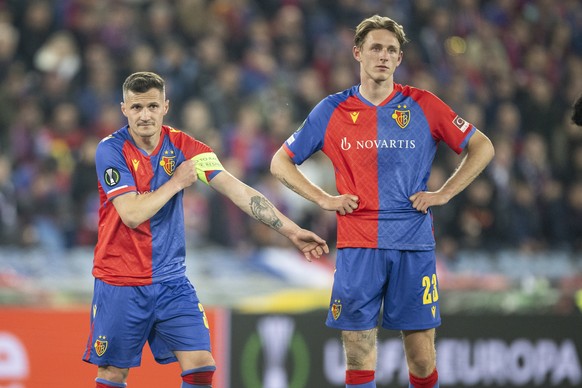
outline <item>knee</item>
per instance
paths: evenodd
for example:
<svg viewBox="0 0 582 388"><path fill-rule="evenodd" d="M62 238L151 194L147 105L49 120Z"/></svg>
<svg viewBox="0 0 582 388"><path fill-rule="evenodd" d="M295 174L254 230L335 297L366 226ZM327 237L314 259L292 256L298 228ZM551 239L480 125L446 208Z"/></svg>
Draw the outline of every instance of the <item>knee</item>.
<svg viewBox="0 0 582 388"><path fill-rule="evenodd" d="M111 382L120 383L125 383L129 372L129 368L119 368L111 366L100 366L98 369L97 377Z"/></svg>
<svg viewBox="0 0 582 388"><path fill-rule="evenodd" d="M414 353L407 356L409 369L411 373L417 376L422 377L428 376L435 369L436 363L435 357L433 353L429 352L420 352L418 353Z"/></svg>
<svg viewBox="0 0 582 388"><path fill-rule="evenodd" d="M428 331L404 332L404 345L407 362L410 372L416 376L423 377L430 375L434 370L436 366L436 350L434 344L434 330L430 330Z"/></svg>

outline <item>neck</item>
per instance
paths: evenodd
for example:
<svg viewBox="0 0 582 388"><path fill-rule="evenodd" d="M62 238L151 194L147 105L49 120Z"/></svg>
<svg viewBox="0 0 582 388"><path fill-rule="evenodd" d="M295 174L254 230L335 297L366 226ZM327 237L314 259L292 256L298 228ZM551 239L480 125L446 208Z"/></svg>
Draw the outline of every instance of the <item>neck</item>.
<svg viewBox="0 0 582 388"><path fill-rule="evenodd" d="M375 105L379 105L381 103L391 94L394 89L393 79L378 82L370 79L365 82L362 82L359 88L359 92L364 98L370 102Z"/></svg>
<svg viewBox="0 0 582 388"><path fill-rule="evenodd" d="M131 135L137 147L143 150L149 155L155 150L161 138L161 133L157 132L151 136L141 136L137 134L132 132Z"/></svg>

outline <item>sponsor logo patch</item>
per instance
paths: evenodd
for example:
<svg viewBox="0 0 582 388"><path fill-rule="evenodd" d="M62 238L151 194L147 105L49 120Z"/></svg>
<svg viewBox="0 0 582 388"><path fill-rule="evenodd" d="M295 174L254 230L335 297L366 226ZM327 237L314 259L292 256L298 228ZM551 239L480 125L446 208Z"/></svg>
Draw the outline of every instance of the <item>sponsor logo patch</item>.
<svg viewBox="0 0 582 388"><path fill-rule="evenodd" d="M104 173L104 180L107 185L111 187L111 186L115 186L120 180L120 174L118 170L114 168L107 168Z"/></svg>
<svg viewBox="0 0 582 388"><path fill-rule="evenodd" d="M466 131L470 124L463 119L457 115L454 119L453 122L453 123L460 131L464 133Z"/></svg>

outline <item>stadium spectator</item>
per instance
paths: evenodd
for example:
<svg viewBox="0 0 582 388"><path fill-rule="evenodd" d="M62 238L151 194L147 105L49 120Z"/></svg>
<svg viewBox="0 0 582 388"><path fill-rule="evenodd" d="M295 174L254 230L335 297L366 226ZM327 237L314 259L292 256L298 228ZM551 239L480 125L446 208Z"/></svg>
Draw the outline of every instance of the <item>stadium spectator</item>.
<svg viewBox="0 0 582 388"><path fill-rule="evenodd" d="M406 26L411 40L398 74L403 83L434 91L448 100L462 116L470 116L469 110L481 107L483 126L489 129L500 159L509 152L513 156L492 163L487 172L495 184L495 206L507 203L503 194L518 178L516 165L527 133L536 131L545 137L552 189L538 197L526 211L545 220L548 214L540 200L565 203L582 177L582 129L571 121L571 103L577 99L582 89L582 2L444 0L436 2L322 1L281 1L249 0L237 2L219 1L69 1L25 0L0 2L0 151L10 162L12 185L17 194L16 233L22 237L3 242L11 246L34 240L28 212L32 205L21 203L26 198L31 200L31 184L42 170L43 156L38 131L53 131L47 123L59 105L73 100L79 109L83 136L105 137L120 126L118 83L122 74L154 69L173 83L171 121L186 129L182 120L189 99L196 98L208 104L216 131L212 137L213 147L224 142L229 129L238 125L237 113L242 103L258 107L266 136L277 145L281 142L280 129L271 130L273 116L287 108L289 125L297 127L315 103L328 94L344 89L357 82L357 70L344 54L352 45L354 22L369 13L392 14ZM266 76L250 72L243 53L260 51L264 69L271 71L265 83L249 84L250 76ZM497 236L507 249L517 249L506 227L499 227ZM56 225L67 225L75 204L67 201ZM317 208L300 208L306 219L317 220L323 217ZM455 237L452 224L438 222L437 232ZM51 42L66 41L68 55L61 55ZM60 74L75 74L70 80L45 66L60 63ZM226 230L232 226L217 218L215 231ZM569 211L563 224L576 223L575 213ZM322 160L313 160L313 172L324 168ZM576 244L575 237L567 237L566 252ZM223 147L225 161L239 162ZM249 174L259 176L264 166L254 166ZM446 167L449 162L437 154L436 162ZM166 51L157 47L175 41ZM275 47L274 42L288 42L288 46ZM298 208L289 197L288 209ZM467 248L457 240L460 252ZM477 247L488 253L490 246ZM293 66L282 61L293 60Z"/></svg>

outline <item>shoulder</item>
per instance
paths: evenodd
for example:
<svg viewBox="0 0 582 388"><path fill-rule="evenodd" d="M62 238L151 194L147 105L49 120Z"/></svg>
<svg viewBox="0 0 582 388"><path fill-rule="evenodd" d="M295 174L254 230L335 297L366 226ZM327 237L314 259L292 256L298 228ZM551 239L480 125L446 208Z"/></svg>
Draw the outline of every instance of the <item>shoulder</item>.
<svg viewBox="0 0 582 388"><path fill-rule="evenodd" d="M421 107L425 110L430 110L447 111L451 109L446 103L432 92L428 90L418 88L411 86L405 85L407 86L398 85L398 89L401 94L406 97L411 99L417 103Z"/></svg>
<svg viewBox="0 0 582 388"><path fill-rule="evenodd" d="M347 101L351 98L357 98L358 84L352 87L343 91L329 95L320 101L314 109L315 112L330 112L337 108L341 104L345 103Z"/></svg>
<svg viewBox="0 0 582 388"><path fill-rule="evenodd" d="M406 85L395 84L395 89L404 95L413 98L414 100L429 99L427 100L435 99L439 100L436 95L430 91L412 86Z"/></svg>
<svg viewBox="0 0 582 388"><path fill-rule="evenodd" d="M347 100L351 97L355 97L357 94L358 86L360 85L355 85L351 87L340 92L327 96L323 101L324 101L330 104L336 105L336 106L343 102Z"/></svg>
<svg viewBox="0 0 582 388"><path fill-rule="evenodd" d="M164 125L162 128L165 134L169 139L172 144L184 152L187 157L191 157L196 154L204 152L214 152L209 146L202 142L196 139L192 136L187 133L173 127Z"/></svg>
<svg viewBox="0 0 582 388"><path fill-rule="evenodd" d="M116 149L120 151L125 143L128 139L129 134L126 126L105 137L101 140L97 146L97 152L102 152L106 150L112 151Z"/></svg>
<svg viewBox="0 0 582 388"><path fill-rule="evenodd" d="M186 133L178 129L168 125L163 125L162 128L162 132L170 138L170 139L175 140L181 140L187 138L193 139L193 137Z"/></svg>

